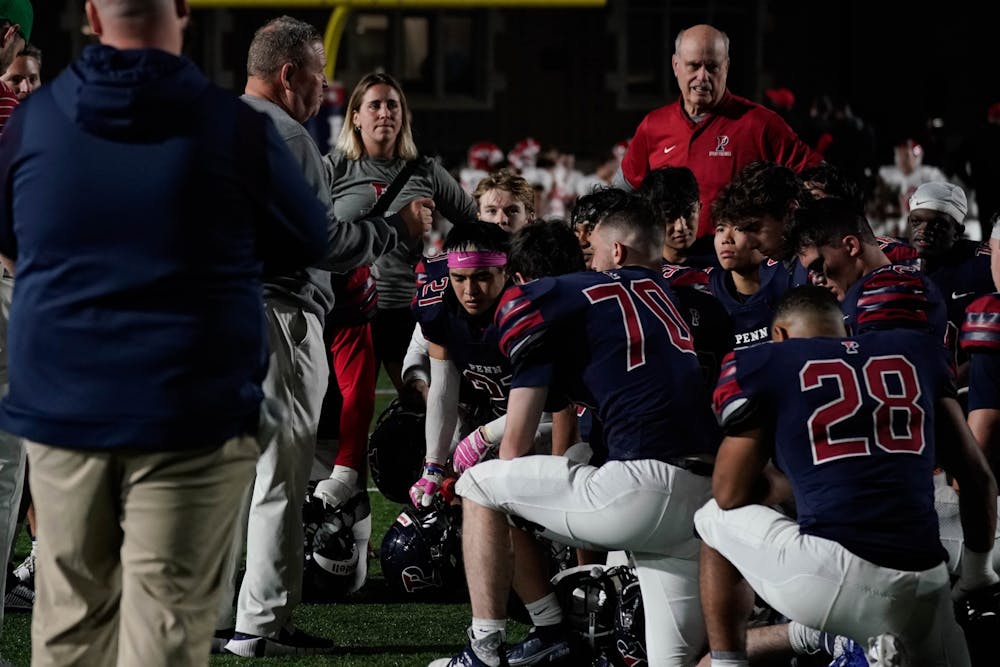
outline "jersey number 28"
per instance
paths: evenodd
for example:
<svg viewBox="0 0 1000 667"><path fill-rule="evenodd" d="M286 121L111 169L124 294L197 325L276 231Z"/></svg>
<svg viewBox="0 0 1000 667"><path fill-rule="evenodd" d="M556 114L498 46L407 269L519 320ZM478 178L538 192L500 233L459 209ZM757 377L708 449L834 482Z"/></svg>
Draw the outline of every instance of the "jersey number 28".
<svg viewBox="0 0 1000 667"><path fill-rule="evenodd" d="M922 394L915 367L901 355L889 355L869 358L859 375L851 365L840 359L814 360L807 362L800 372L800 388L804 392L816 389L828 382L835 382L839 387L839 397L814 410L807 423L812 446L814 463L819 464L842 458L870 454L870 429L866 424L864 434L857 433L837 439L831 433L831 429L857 414L863 407L863 390L876 401L877 405L872 414L875 444L884 451L891 453L921 453L925 445L924 434L925 412L918 402Z"/></svg>

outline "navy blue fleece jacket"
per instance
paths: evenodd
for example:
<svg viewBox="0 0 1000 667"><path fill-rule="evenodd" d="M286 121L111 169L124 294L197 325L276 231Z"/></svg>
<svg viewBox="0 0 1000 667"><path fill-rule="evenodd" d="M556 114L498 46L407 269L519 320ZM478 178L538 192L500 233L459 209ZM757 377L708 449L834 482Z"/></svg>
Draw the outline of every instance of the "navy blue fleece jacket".
<svg viewBox="0 0 1000 667"><path fill-rule="evenodd" d="M16 277L8 337L10 392L0 405L0 428L41 443L76 449L167 449L215 446L236 435L255 432L267 357L261 281L262 270L295 270L318 260L327 248L326 213L269 119L209 82L190 60L156 50L122 50L92 45L65 71L30 97L12 118L0 142L0 253L16 261Z"/></svg>

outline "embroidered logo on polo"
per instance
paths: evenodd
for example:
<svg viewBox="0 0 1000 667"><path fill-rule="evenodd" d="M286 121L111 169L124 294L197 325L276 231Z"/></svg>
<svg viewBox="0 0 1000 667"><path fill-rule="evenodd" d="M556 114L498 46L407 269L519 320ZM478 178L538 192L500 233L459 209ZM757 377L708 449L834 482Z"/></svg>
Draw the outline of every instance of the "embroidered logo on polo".
<svg viewBox="0 0 1000 667"><path fill-rule="evenodd" d="M719 135L715 138L717 142L715 150L709 151L708 156L713 157L732 157L732 152L727 149L730 139L728 135Z"/></svg>

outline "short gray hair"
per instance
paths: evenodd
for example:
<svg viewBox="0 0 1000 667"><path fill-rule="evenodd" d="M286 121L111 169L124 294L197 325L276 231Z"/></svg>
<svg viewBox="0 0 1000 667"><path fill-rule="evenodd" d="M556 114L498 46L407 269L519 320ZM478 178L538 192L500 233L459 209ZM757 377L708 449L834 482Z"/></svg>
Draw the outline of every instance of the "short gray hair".
<svg viewBox="0 0 1000 667"><path fill-rule="evenodd" d="M310 24L286 15L271 20L256 31L248 51L247 66L247 76L269 78L279 71L286 62L290 62L297 67L304 67L307 63L307 48L311 43L324 40L318 30Z"/></svg>

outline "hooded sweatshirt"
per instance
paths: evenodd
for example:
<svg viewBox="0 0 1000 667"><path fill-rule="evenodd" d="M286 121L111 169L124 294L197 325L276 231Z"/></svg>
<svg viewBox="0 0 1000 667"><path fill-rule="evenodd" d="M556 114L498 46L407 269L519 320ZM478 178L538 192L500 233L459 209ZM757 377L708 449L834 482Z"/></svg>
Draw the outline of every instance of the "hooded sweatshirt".
<svg viewBox="0 0 1000 667"><path fill-rule="evenodd" d="M320 258L326 241L326 214L271 122L207 80L191 61L155 49L123 50L91 45L69 68L26 100L12 117L0 142L0 179L6 195L0 204L0 252L16 261L17 270L8 337L10 389L0 406L0 428L36 442L74 449L163 450L217 446L234 436L255 432L267 357L261 271L294 271Z"/></svg>

